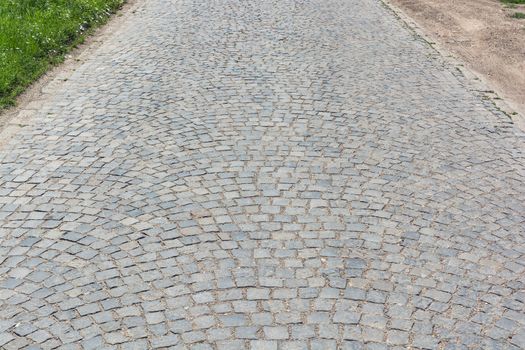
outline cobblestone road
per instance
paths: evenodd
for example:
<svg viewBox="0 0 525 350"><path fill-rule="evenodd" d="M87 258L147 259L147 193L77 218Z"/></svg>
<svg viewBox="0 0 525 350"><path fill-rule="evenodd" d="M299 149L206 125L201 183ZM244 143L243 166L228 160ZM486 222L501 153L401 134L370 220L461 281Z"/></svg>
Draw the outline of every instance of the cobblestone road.
<svg viewBox="0 0 525 350"><path fill-rule="evenodd" d="M148 0L84 63L43 107L32 126L24 129L0 151L0 349L140 349L168 347L186 349L435 349L525 349L525 180L524 137L500 112L467 88L463 79L377 0L188 1Z"/></svg>

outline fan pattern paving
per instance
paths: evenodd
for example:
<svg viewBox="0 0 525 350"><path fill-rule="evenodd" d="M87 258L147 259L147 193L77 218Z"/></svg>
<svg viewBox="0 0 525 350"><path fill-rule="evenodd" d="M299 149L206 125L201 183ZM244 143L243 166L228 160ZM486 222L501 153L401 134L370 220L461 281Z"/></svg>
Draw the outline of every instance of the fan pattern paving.
<svg viewBox="0 0 525 350"><path fill-rule="evenodd" d="M148 0L66 81L40 111L33 126L25 128L0 151L0 349L144 349L148 348L199 349L523 349L525 345L525 182L524 135L502 114L470 88L467 82L377 0L218 0L212 1Z"/></svg>

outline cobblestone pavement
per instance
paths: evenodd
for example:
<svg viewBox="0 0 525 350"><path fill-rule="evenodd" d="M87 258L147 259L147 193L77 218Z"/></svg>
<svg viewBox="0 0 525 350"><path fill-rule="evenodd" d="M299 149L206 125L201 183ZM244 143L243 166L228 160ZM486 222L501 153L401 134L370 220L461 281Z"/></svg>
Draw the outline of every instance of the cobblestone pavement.
<svg viewBox="0 0 525 350"><path fill-rule="evenodd" d="M377 0L216 0L212 1L145 0L125 24L84 63L43 107L32 126L24 129L0 152L0 349L144 349L148 348L233 349L525 349L525 178L524 137L504 116L469 88L467 82Z"/></svg>

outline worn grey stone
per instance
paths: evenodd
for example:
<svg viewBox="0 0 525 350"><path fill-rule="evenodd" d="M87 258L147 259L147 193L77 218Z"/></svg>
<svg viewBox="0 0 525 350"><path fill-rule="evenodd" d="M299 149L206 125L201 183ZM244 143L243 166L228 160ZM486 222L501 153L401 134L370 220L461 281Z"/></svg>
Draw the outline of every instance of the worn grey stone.
<svg viewBox="0 0 525 350"><path fill-rule="evenodd" d="M277 350L278 346L276 341L268 340L255 340L250 342L250 349L255 350Z"/></svg>
<svg viewBox="0 0 525 350"><path fill-rule="evenodd" d="M0 148L0 348L93 349L171 348L176 349L357 349L454 348L523 349L525 287L523 280L525 204L523 134L484 95L434 50L424 43L378 0L349 0L273 1L265 0L169 1L137 1L121 20L122 24L105 36L94 52L88 51L76 69L49 86L33 111L34 117Z"/></svg>

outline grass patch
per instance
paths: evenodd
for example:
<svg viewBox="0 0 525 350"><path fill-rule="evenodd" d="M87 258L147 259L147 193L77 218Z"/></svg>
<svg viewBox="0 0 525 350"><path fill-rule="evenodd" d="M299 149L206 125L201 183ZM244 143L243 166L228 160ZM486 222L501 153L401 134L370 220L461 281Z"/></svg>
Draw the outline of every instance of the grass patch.
<svg viewBox="0 0 525 350"><path fill-rule="evenodd" d="M525 0L501 0L501 2L509 4L525 4Z"/></svg>
<svg viewBox="0 0 525 350"><path fill-rule="evenodd" d="M14 104L16 96L20 94L26 87L43 74L51 65L62 61L65 53L83 40L84 36L88 30L104 22L117 9L121 6L124 0L0 0L0 109Z"/></svg>
<svg viewBox="0 0 525 350"><path fill-rule="evenodd" d="M525 19L525 13L519 12L515 12L511 17L518 19Z"/></svg>

